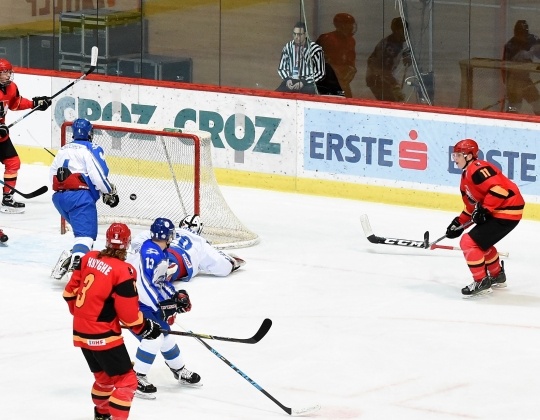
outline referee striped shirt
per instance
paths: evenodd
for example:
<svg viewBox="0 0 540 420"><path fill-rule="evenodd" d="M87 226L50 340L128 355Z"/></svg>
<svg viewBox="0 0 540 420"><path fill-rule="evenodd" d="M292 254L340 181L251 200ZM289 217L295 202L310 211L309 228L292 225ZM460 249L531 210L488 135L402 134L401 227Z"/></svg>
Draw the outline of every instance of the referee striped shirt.
<svg viewBox="0 0 540 420"><path fill-rule="evenodd" d="M282 51L280 63L277 71L282 79L292 78L294 65L298 66L298 78L309 84L313 84L323 78L325 74L325 66L324 53L321 47L315 43L307 40L303 46L297 47L294 41L287 42Z"/></svg>

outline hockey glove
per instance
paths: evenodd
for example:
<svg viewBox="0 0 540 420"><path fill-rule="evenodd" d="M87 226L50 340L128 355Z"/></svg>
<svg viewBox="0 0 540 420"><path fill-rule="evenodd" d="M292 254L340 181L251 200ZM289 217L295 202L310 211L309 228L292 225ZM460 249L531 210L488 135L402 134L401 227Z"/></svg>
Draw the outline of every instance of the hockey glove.
<svg viewBox="0 0 540 420"><path fill-rule="evenodd" d="M159 303L162 318L170 325L172 325L177 312L177 303L175 297L168 299L163 301Z"/></svg>
<svg viewBox="0 0 540 420"><path fill-rule="evenodd" d="M52 102L51 98L46 96L38 96L40 97L36 97L32 98L33 104L33 108L35 108L40 111L44 111L48 109Z"/></svg>
<svg viewBox="0 0 540 420"><path fill-rule="evenodd" d="M119 203L119 196L116 194L103 194L103 201L104 203L112 208L116 207Z"/></svg>
<svg viewBox="0 0 540 420"><path fill-rule="evenodd" d="M473 212L472 213L472 221L478 225L485 223L490 216L490 215L489 211L484 208L480 203L477 203L475 208Z"/></svg>
<svg viewBox="0 0 540 420"><path fill-rule="evenodd" d="M146 318L144 321L144 325L142 329L138 335L143 339L153 340L154 339L158 338L161 334L161 328L159 324L151 319Z"/></svg>
<svg viewBox="0 0 540 420"><path fill-rule="evenodd" d="M9 135L9 131L8 127L4 124L0 124L0 138L3 138Z"/></svg>
<svg viewBox="0 0 540 420"><path fill-rule="evenodd" d="M462 226L461 228L461 224L458 217L455 217L447 228L446 233L446 237L450 239L456 238L460 236L463 232L464 230Z"/></svg>
<svg viewBox="0 0 540 420"><path fill-rule="evenodd" d="M115 185L111 183L111 192L109 193L104 193L102 198L104 203L112 208L116 207L119 203L119 198Z"/></svg>
<svg viewBox="0 0 540 420"><path fill-rule="evenodd" d="M178 313L183 313L188 312L191 310L192 306L188 293L184 290L179 290L176 294L174 299L175 299Z"/></svg>

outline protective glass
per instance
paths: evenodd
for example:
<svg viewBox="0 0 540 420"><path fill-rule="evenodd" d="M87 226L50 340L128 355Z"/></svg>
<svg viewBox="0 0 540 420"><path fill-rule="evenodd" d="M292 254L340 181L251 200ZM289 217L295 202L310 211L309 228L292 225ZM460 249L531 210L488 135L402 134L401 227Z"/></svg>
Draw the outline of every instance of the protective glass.
<svg viewBox="0 0 540 420"><path fill-rule="evenodd" d="M461 152L453 152L451 155L452 159L455 160L461 157L465 158L465 154Z"/></svg>

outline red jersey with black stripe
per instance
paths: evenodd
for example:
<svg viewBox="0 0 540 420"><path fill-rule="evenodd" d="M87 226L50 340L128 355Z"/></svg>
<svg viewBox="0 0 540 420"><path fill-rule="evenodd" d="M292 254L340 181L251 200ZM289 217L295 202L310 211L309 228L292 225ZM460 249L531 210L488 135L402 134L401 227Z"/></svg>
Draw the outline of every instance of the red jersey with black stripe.
<svg viewBox="0 0 540 420"><path fill-rule="evenodd" d="M132 265L119 259L108 256L99 256L100 251L91 251L82 258L80 268L74 270L71 278L64 290L63 296L66 301L73 316L73 335L74 345L96 351L106 350L123 344L120 322L138 332L143 328L143 316L139 309L138 296L136 285L136 272Z"/></svg>
<svg viewBox="0 0 540 420"><path fill-rule="evenodd" d="M460 189L465 208L460 217L460 222L463 223L469 220L476 204L479 203L495 218L510 220L521 220L525 202L516 184L508 178L494 165L486 161L476 159L470 162L464 170L461 178Z"/></svg>
<svg viewBox="0 0 540 420"><path fill-rule="evenodd" d="M33 108L33 101L22 97L19 92L17 85L13 82L0 87L0 123L5 123L5 117L8 110L22 110L29 109ZM9 136L5 136L6 137L0 138L0 142L6 140Z"/></svg>

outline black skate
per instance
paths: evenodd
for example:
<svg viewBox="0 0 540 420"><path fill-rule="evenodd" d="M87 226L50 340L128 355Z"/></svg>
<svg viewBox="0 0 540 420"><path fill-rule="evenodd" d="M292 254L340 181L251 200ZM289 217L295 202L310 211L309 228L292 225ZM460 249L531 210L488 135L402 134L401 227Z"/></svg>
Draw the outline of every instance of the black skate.
<svg viewBox="0 0 540 420"><path fill-rule="evenodd" d="M498 289L507 287L506 280L506 276L504 268L504 261L501 260L501 269L500 273L496 276L495 277L491 277L491 284L492 288L494 288Z"/></svg>
<svg viewBox="0 0 540 420"><path fill-rule="evenodd" d="M201 379L200 375L194 372L189 371L184 367L177 370L170 368L173 374L175 379L178 380L181 385L189 386L194 387L202 387Z"/></svg>
<svg viewBox="0 0 540 420"><path fill-rule="evenodd" d="M485 276L480 282L474 281L469 285L462 289L462 293L465 298L482 295L484 294L488 294L492 292L491 285L491 279L489 276Z"/></svg>
<svg viewBox="0 0 540 420"><path fill-rule="evenodd" d="M97 408L95 406L94 411L94 420L111 420L111 418L112 418L110 414L101 414L97 412Z"/></svg>
<svg viewBox="0 0 540 420"><path fill-rule="evenodd" d="M8 236L4 233L2 229L0 229L0 243L4 243L8 241Z"/></svg>
<svg viewBox="0 0 540 420"><path fill-rule="evenodd" d="M157 388L153 384L149 382L145 374L136 373L138 385L136 391L135 396L144 399L155 399L156 397Z"/></svg>
<svg viewBox="0 0 540 420"><path fill-rule="evenodd" d="M0 207L0 211L6 213L19 214L24 212L25 205L26 204L14 201L12 194L5 194L4 192L3 196L2 203Z"/></svg>

